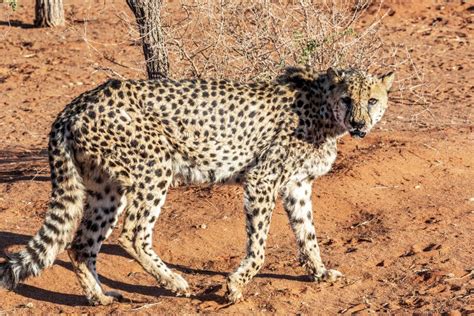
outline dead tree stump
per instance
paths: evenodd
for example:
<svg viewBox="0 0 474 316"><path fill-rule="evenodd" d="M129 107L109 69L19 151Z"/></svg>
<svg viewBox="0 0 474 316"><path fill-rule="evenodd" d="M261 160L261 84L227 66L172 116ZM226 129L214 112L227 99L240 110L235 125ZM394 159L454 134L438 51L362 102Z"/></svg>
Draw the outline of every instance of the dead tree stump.
<svg viewBox="0 0 474 316"><path fill-rule="evenodd" d="M147 74L149 79L167 78L169 70L168 54L165 45L161 23L160 12L162 0L127 0L127 3L134 14L138 25L144 54L146 63Z"/></svg>
<svg viewBox="0 0 474 316"><path fill-rule="evenodd" d="M36 27L52 27L64 25L65 20L64 15L63 0L36 0L35 11L35 19L34 23Z"/></svg>

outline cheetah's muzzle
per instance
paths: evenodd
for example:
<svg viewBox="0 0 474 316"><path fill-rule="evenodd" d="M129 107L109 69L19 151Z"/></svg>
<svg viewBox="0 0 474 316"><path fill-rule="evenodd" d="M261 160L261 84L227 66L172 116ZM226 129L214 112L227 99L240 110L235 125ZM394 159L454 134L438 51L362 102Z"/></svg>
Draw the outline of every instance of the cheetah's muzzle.
<svg viewBox="0 0 474 316"><path fill-rule="evenodd" d="M364 138L366 136L366 132L359 130L355 129L357 130L353 130L349 131L349 132L352 137L359 138Z"/></svg>

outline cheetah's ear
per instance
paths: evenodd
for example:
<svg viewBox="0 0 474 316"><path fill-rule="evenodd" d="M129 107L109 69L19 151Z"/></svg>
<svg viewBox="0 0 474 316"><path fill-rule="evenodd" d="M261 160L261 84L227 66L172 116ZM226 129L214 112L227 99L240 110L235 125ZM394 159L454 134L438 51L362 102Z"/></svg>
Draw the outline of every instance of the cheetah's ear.
<svg viewBox="0 0 474 316"><path fill-rule="evenodd" d="M386 91L389 91L392 86L395 77L395 73L394 72L390 72L386 74L385 74L379 78L381 81L383 85L386 89Z"/></svg>
<svg viewBox="0 0 474 316"><path fill-rule="evenodd" d="M330 81L334 83L338 83L342 81L343 80L342 76L337 70L332 67L331 67L327 69L327 75Z"/></svg>

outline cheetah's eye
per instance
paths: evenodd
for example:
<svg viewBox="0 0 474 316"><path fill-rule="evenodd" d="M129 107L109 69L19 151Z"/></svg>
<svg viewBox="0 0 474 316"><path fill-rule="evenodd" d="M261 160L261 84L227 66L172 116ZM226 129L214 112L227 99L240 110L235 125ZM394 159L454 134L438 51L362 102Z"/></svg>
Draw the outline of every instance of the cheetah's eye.
<svg viewBox="0 0 474 316"><path fill-rule="evenodd" d="M368 100L368 105L369 109L378 102L378 100L373 98L372 98Z"/></svg>
<svg viewBox="0 0 474 316"><path fill-rule="evenodd" d="M352 101L350 97L344 97L343 99L342 97L342 102L349 108L351 107L352 103Z"/></svg>

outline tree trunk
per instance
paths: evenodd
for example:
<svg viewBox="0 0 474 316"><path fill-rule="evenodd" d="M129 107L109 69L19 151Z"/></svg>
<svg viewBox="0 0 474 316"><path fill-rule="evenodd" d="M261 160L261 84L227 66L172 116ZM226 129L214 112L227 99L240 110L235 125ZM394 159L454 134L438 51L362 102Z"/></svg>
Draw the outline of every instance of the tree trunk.
<svg viewBox="0 0 474 316"><path fill-rule="evenodd" d="M164 39L161 25L160 12L162 0L127 0L127 3L134 14L139 28L146 64L147 74L149 79L165 78L168 76L169 68L168 56L164 41Z"/></svg>
<svg viewBox="0 0 474 316"><path fill-rule="evenodd" d="M36 17L34 23L36 27L51 27L64 25L65 19L64 21L64 17L63 0L36 0L35 13Z"/></svg>

